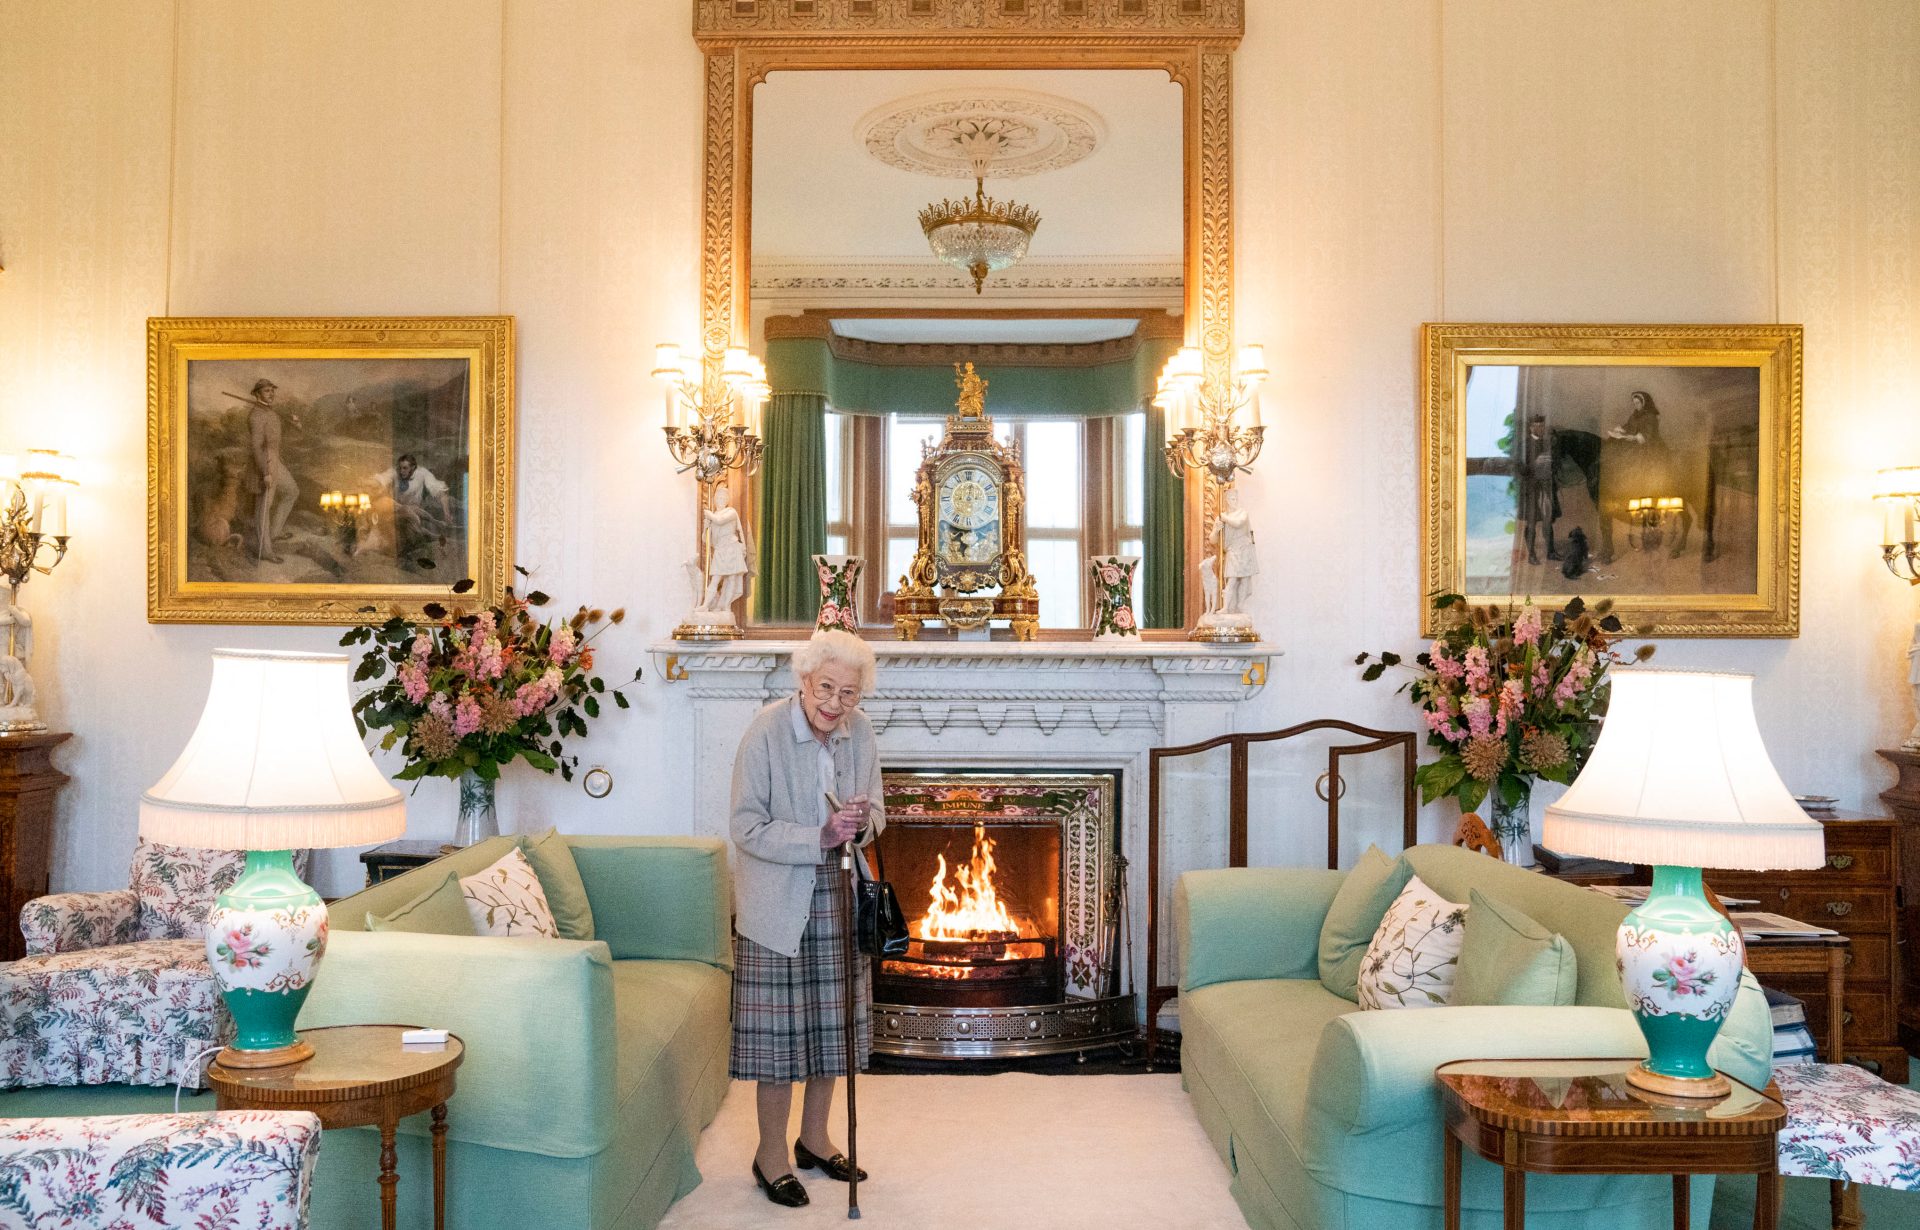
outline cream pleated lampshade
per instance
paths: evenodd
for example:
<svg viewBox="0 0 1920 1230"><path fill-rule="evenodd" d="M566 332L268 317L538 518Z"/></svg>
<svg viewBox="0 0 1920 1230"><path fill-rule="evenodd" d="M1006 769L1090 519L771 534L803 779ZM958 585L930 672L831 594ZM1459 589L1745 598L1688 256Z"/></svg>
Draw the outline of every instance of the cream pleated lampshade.
<svg viewBox="0 0 1920 1230"><path fill-rule="evenodd" d="M371 844L401 836L405 829L404 798L374 764L355 727L350 706L348 657L342 655L215 649L212 681L202 716L184 751L163 777L141 797L139 832L146 839L166 844L219 849L282 850Z"/></svg>
<svg viewBox="0 0 1920 1230"><path fill-rule="evenodd" d="M1564 853L1646 864L1753 870L1816 868L1824 864L1824 829L1797 805L1771 763L1759 733L1752 708L1752 676L1738 674L1622 669L1611 672L1611 698L1599 740L1584 768L1564 797L1545 808L1542 843Z"/></svg>

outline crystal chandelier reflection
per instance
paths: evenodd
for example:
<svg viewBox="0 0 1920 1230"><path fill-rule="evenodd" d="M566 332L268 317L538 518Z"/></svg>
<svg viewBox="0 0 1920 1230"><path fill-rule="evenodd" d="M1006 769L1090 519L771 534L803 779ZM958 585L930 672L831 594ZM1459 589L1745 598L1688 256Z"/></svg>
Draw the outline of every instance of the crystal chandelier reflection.
<svg viewBox="0 0 1920 1230"><path fill-rule="evenodd" d="M984 180L996 156L1006 147L1006 121L995 119L967 120L956 123L953 141L970 163L977 189L972 199L942 200L920 210L919 221L931 249L938 259L969 274L979 295L989 274L1007 269L1024 258L1041 217L1029 207L1010 201L997 201L984 195Z"/></svg>

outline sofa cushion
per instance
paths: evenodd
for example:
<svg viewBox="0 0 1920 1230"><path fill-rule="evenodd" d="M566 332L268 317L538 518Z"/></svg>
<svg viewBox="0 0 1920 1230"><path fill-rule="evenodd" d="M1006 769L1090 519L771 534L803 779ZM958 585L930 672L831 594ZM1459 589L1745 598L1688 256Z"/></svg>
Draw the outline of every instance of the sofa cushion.
<svg viewBox="0 0 1920 1230"><path fill-rule="evenodd" d="M543 833L521 837L521 848L537 875L561 938L577 940L595 939L593 911L576 862L566 839L551 827Z"/></svg>
<svg viewBox="0 0 1920 1230"><path fill-rule="evenodd" d="M730 977L705 963L689 961L630 960L614 962L615 1114L617 1127L611 1148L625 1151L636 1168L650 1165L705 1082L714 1080L714 1068L724 1069L729 1038Z"/></svg>
<svg viewBox="0 0 1920 1230"><path fill-rule="evenodd" d="M1364 1009L1429 1008L1448 1004L1457 972L1468 910L1465 905L1443 898L1414 875L1389 908L1367 950L1359 972L1358 1003Z"/></svg>
<svg viewBox="0 0 1920 1230"><path fill-rule="evenodd" d="M438 884L385 916L365 911L366 930L373 932L403 932L446 935L473 935L477 933L457 876L449 869L441 878Z"/></svg>
<svg viewBox="0 0 1920 1230"><path fill-rule="evenodd" d="M1236 1150L1248 1151L1266 1174L1276 1173L1273 1162L1284 1151L1296 1157L1303 1155L1303 1126L1317 1040L1328 1022L1359 1009L1312 979L1223 982L1181 994L1182 1069L1205 1072L1209 1088L1221 1104Z"/></svg>
<svg viewBox="0 0 1920 1230"><path fill-rule="evenodd" d="M1474 888L1469 895L1469 905L1458 970L1450 1002L1456 1005L1512 1005L1561 1006L1573 1004L1577 980L1576 958L1570 943L1517 909Z"/></svg>
<svg viewBox="0 0 1920 1230"><path fill-rule="evenodd" d="M1565 938L1575 952L1577 981L1574 1003L1585 1006L1623 1008L1627 1006L1615 962L1616 933L1627 907L1607 896L1455 846L1423 845L1410 848L1403 856L1426 883L1449 900L1464 901L1475 887L1524 912L1538 923Z"/></svg>
<svg viewBox="0 0 1920 1230"><path fill-rule="evenodd" d="M460 878L459 884L472 920L474 933L491 936L559 939L555 920L538 877L523 852L517 846L510 849L493 864L470 876Z"/></svg>
<svg viewBox="0 0 1920 1230"><path fill-rule="evenodd" d="M1318 970L1321 983L1331 992L1349 1001L1357 1001L1359 967L1385 913L1414 872L1405 858L1391 860L1375 846L1370 846L1339 886L1322 924L1318 949Z"/></svg>

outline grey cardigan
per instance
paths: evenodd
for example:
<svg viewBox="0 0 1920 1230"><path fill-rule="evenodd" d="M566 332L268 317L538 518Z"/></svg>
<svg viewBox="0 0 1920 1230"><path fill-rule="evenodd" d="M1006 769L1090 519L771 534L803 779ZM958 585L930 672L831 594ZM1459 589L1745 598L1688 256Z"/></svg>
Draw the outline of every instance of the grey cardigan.
<svg viewBox="0 0 1920 1230"><path fill-rule="evenodd" d="M809 731L795 731L793 711L800 703L792 696L766 706L757 714L741 741L734 765L730 833L734 845L735 929L741 935L784 956L796 957L809 917L816 865L829 856L819 843L824 814L819 777L818 743ZM859 844L867 845L884 826L883 784L876 738L868 718L856 708L845 716L827 742L835 765L835 793L844 800L864 793L870 800L871 821Z"/></svg>

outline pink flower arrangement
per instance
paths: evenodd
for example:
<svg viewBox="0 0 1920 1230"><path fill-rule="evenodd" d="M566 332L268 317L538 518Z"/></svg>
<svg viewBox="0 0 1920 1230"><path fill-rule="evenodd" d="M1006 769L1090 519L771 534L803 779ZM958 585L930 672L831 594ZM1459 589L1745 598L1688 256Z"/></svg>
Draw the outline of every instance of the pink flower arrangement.
<svg viewBox="0 0 1920 1230"><path fill-rule="evenodd" d="M382 749L399 749L409 762L395 777L408 781L427 776L458 777L470 771L488 780L497 778L500 767L516 759L571 780L578 758L564 755L564 738L587 733L587 721L600 717L602 698L610 697L619 708L631 707L622 690L634 680L610 690L593 672L593 638L625 618L619 609L609 614L583 607L568 619L545 622L533 615L549 598L536 591L521 598L508 589L499 604L470 611L430 602L418 624L396 612L383 622L365 623L346 632L342 645L366 645L355 679L379 681L353 705L361 733L380 728ZM456 596L471 591L471 581L454 586Z"/></svg>
<svg viewBox="0 0 1920 1230"><path fill-rule="evenodd" d="M1509 808L1525 799L1535 779L1571 782L1592 748L1606 707L1608 666L1628 660L1612 648L1623 627L1604 601L1590 609L1578 597L1550 615L1529 604L1523 608L1472 607L1456 594L1436 599L1436 609L1452 614L1450 625L1413 662L1414 678L1402 685L1422 711L1430 745L1441 754L1416 772L1425 801L1455 796L1463 811L1474 811L1493 790ZM1359 654L1365 680L1374 680L1403 663L1398 653ZM1649 644L1632 655L1642 661L1653 652Z"/></svg>

